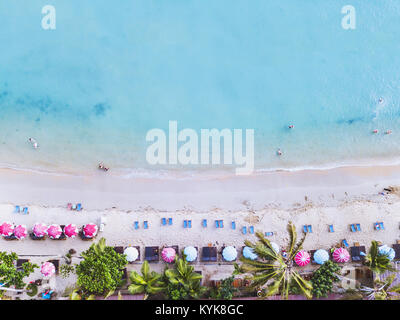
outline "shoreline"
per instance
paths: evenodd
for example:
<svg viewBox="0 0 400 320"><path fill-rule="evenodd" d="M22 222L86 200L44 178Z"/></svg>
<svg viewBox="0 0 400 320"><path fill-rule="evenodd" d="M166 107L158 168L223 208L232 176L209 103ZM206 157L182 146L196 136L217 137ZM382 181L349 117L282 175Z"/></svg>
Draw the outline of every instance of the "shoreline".
<svg viewBox="0 0 400 320"><path fill-rule="evenodd" d="M79 202L89 210L100 210L110 208L117 208L123 210L140 210L144 207L167 211L189 208L202 212L217 208L234 212L250 206L254 210L270 206L288 208L305 204L309 202L332 205L339 201L376 194L389 185L397 185L400 180L400 166L357 166L320 170L280 171L259 173L248 176L222 176L211 178L189 177L185 179L124 178L97 171L92 176L55 175L9 169L0 169L0 203L19 204L30 204L59 207L65 207L68 202Z"/></svg>

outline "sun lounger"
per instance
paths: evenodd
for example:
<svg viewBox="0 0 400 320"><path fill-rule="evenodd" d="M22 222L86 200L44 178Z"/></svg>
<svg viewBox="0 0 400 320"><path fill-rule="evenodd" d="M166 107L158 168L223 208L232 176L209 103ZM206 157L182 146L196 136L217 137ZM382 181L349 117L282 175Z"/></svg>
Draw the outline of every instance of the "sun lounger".
<svg viewBox="0 0 400 320"><path fill-rule="evenodd" d="M77 212L78 211L81 211L82 210L82 206L81 203L78 203L76 207Z"/></svg>
<svg viewBox="0 0 400 320"><path fill-rule="evenodd" d="M334 231L333 225L329 225L329 232L333 233Z"/></svg>
<svg viewBox="0 0 400 320"><path fill-rule="evenodd" d="M382 230L386 229L384 227L384 223L382 222L380 222L380 229Z"/></svg>
<svg viewBox="0 0 400 320"><path fill-rule="evenodd" d="M350 225L351 232L356 232L355 225L353 224Z"/></svg>
<svg viewBox="0 0 400 320"><path fill-rule="evenodd" d="M191 222L193 221L189 220L187 222L187 227L189 228L193 227L192 226Z"/></svg>
<svg viewBox="0 0 400 320"><path fill-rule="evenodd" d="M380 230L380 225L377 221L375 224L374 222L374 229L376 230Z"/></svg>
<svg viewBox="0 0 400 320"><path fill-rule="evenodd" d="M343 238L342 243L347 249L349 246L349 245L346 239L344 239Z"/></svg>
<svg viewBox="0 0 400 320"><path fill-rule="evenodd" d="M15 208L14 213L20 213L21 211L20 206L16 205Z"/></svg>
<svg viewBox="0 0 400 320"><path fill-rule="evenodd" d="M219 228L223 228L224 227L223 224L223 220L219 220Z"/></svg>
<svg viewBox="0 0 400 320"><path fill-rule="evenodd" d="M235 221L232 221L231 226L234 231L236 228L236 226Z"/></svg>
<svg viewBox="0 0 400 320"><path fill-rule="evenodd" d="M216 262L217 260L217 248L215 247L203 247L202 250L201 261L204 262Z"/></svg>
<svg viewBox="0 0 400 320"><path fill-rule="evenodd" d="M144 221L143 223L144 229L148 229L148 221Z"/></svg>
<svg viewBox="0 0 400 320"><path fill-rule="evenodd" d="M252 226L249 227L249 232L250 234L254 234L254 227Z"/></svg>
<svg viewBox="0 0 400 320"><path fill-rule="evenodd" d="M308 233L312 233L312 226L310 225L308 225L307 230L308 228Z"/></svg>
<svg viewBox="0 0 400 320"><path fill-rule="evenodd" d="M204 219L202 221L202 226L206 228L207 226L207 221L208 220Z"/></svg>
<svg viewBox="0 0 400 320"><path fill-rule="evenodd" d="M356 224L356 229L357 231L361 231L361 229L360 224Z"/></svg>
<svg viewBox="0 0 400 320"><path fill-rule="evenodd" d="M274 235L274 232L265 232L265 236L268 237L270 237Z"/></svg>
<svg viewBox="0 0 400 320"><path fill-rule="evenodd" d="M244 225L244 227L242 227L242 232L243 234L247 234L247 229Z"/></svg>
<svg viewBox="0 0 400 320"><path fill-rule="evenodd" d="M162 218L161 222L162 220L162 225L165 226L167 224L166 219L167 218Z"/></svg>
<svg viewBox="0 0 400 320"><path fill-rule="evenodd" d="M189 221L185 220L183 222L183 227L186 228L188 227L188 222Z"/></svg>
<svg viewBox="0 0 400 320"><path fill-rule="evenodd" d="M25 214L29 214L28 207L24 207L22 213Z"/></svg>
<svg viewBox="0 0 400 320"><path fill-rule="evenodd" d="M155 246L151 246L153 247L145 247L145 255L144 259L148 261L149 262L158 262L159 260L159 248Z"/></svg>
<svg viewBox="0 0 400 320"><path fill-rule="evenodd" d="M139 229L139 223L140 222L136 221L134 223L134 229Z"/></svg>
<svg viewBox="0 0 400 320"><path fill-rule="evenodd" d="M172 225L173 223L173 222L172 218L168 218L168 225Z"/></svg>
<svg viewBox="0 0 400 320"><path fill-rule="evenodd" d="M215 220L215 227L218 228L219 228L219 221L217 220Z"/></svg>
<svg viewBox="0 0 400 320"><path fill-rule="evenodd" d="M307 225L304 225L303 228L303 232L306 233L308 232L307 227Z"/></svg>
<svg viewBox="0 0 400 320"><path fill-rule="evenodd" d="M365 246L361 246L357 245L350 248L350 252L352 261L355 262L361 262L364 260L365 256Z"/></svg>

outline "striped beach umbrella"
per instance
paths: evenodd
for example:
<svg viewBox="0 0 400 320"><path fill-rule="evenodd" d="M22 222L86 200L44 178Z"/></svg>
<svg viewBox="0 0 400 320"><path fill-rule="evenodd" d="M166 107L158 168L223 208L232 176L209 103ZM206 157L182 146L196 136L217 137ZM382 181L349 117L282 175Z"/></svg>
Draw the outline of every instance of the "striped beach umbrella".
<svg viewBox="0 0 400 320"><path fill-rule="evenodd" d="M132 262L136 261L139 256L139 252L138 252L137 248L133 247L127 247L124 251L124 253L126 256L128 262Z"/></svg>
<svg viewBox="0 0 400 320"><path fill-rule="evenodd" d="M186 255L186 261L191 262L195 261L197 257L198 253L196 248L192 246L187 246L189 247L185 247L184 252L185 257Z"/></svg>
<svg viewBox="0 0 400 320"><path fill-rule="evenodd" d="M389 260L391 261L393 260L395 256L395 252L394 249L386 245L383 245L379 247L378 250L379 255L386 255Z"/></svg>
<svg viewBox="0 0 400 320"><path fill-rule="evenodd" d="M44 237L47 233L47 225L46 225L42 223L35 223L35 224L32 229L33 232L36 237Z"/></svg>
<svg viewBox="0 0 400 320"><path fill-rule="evenodd" d="M52 239L59 239L62 234L62 227L61 229L60 225L53 224L48 227L47 232L48 236Z"/></svg>
<svg viewBox="0 0 400 320"><path fill-rule="evenodd" d="M322 249L318 249L314 254L313 258L316 263L321 265L325 263L325 262L329 260L329 254L326 250Z"/></svg>
<svg viewBox="0 0 400 320"><path fill-rule="evenodd" d="M5 222L0 225L0 235L7 237L12 235L14 230L14 224L9 222Z"/></svg>
<svg viewBox="0 0 400 320"><path fill-rule="evenodd" d="M333 253L333 258L335 262L344 263L349 261L350 259L350 255L348 251L344 248L337 248Z"/></svg>
<svg viewBox="0 0 400 320"><path fill-rule="evenodd" d="M96 236L98 229L97 225L92 223L90 223L83 226L83 232L84 236L88 238L92 238Z"/></svg>
<svg viewBox="0 0 400 320"><path fill-rule="evenodd" d="M222 252L222 257L223 255L224 260L228 261L232 261L236 260L237 256L237 249L232 246L228 246L224 248Z"/></svg>
<svg viewBox="0 0 400 320"><path fill-rule="evenodd" d="M300 266L304 266L310 263L310 256L308 252L304 250L301 250L296 254L295 259L296 264Z"/></svg>
<svg viewBox="0 0 400 320"><path fill-rule="evenodd" d="M46 277L50 277L55 274L55 267L53 263L49 262L46 262L41 265L41 271L42 275Z"/></svg>
<svg viewBox="0 0 400 320"><path fill-rule="evenodd" d="M174 248L168 247L163 249L161 254L162 258L165 262L170 263L174 261L176 254L176 252Z"/></svg>
<svg viewBox="0 0 400 320"><path fill-rule="evenodd" d="M24 225L17 225L14 229L14 234L16 238L20 240L24 239L27 235L28 234L27 229L28 228Z"/></svg>
<svg viewBox="0 0 400 320"><path fill-rule="evenodd" d="M74 224L69 224L64 227L64 233L67 237L72 238L73 238L78 235L78 229L76 225Z"/></svg>
<svg viewBox="0 0 400 320"><path fill-rule="evenodd" d="M250 247L246 246L243 248L243 252L242 252L244 257L251 260L256 260L258 256L257 255L254 251L254 249Z"/></svg>

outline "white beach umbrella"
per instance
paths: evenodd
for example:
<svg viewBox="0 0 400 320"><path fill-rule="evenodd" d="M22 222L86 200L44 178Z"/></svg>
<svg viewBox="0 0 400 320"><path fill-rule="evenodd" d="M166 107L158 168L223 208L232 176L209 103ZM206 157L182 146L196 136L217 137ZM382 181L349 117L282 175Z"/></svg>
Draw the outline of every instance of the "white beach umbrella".
<svg viewBox="0 0 400 320"><path fill-rule="evenodd" d="M192 246L187 246L189 247L185 247L184 252L185 257L186 255L186 259L188 262L192 262L196 260L197 256L198 253L196 248Z"/></svg>
<svg viewBox="0 0 400 320"><path fill-rule="evenodd" d="M129 262L135 262L139 255L137 248L133 247L127 247L124 251L125 256L126 255L128 263Z"/></svg>
<svg viewBox="0 0 400 320"><path fill-rule="evenodd" d="M279 245L274 242L270 242L271 246L276 253L278 254L280 251Z"/></svg>
<svg viewBox="0 0 400 320"><path fill-rule="evenodd" d="M228 246L224 248L222 252L222 257L223 255L224 260L228 261L232 261L236 260L237 256L237 249L232 246Z"/></svg>

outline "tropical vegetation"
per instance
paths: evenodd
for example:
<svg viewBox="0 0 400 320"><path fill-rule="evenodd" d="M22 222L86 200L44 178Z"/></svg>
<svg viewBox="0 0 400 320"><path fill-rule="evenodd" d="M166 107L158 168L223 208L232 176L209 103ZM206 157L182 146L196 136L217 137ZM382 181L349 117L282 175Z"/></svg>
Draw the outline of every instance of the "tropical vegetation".
<svg viewBox="0 0 400 320"><path fill-rule="evenodd" d="M328 294L332 292L333 287L333 283L339 281L339 272L341 269L337 264L329 260L328 260L315 271L312 276L311 281L313 289L312 290L312 295L317 298L323 297L327 297Z"/></svg>
<svg viewBox="0 0 400 320"><path fill-rule="evenodd" d="M392 266L391 262L387 256L379 254L379 246L377 241L372 241L371 244L368 254L366 255L364 264L375 274L376 278L381 274L382 274L387 271L393 272L397 270Z"/></svg>

